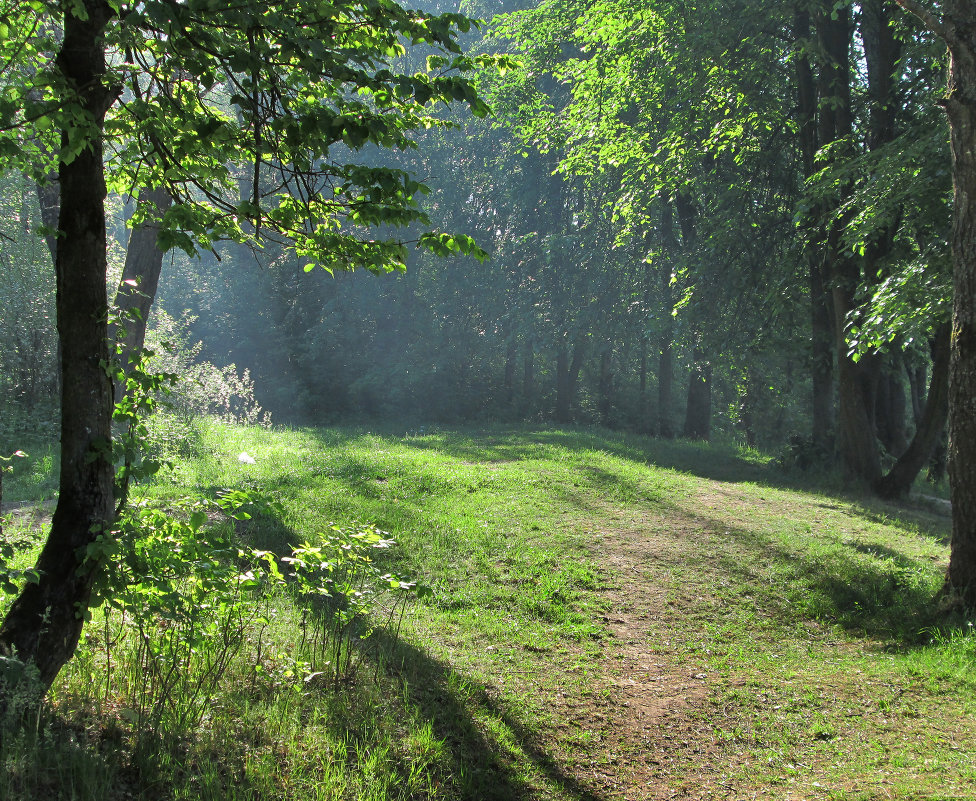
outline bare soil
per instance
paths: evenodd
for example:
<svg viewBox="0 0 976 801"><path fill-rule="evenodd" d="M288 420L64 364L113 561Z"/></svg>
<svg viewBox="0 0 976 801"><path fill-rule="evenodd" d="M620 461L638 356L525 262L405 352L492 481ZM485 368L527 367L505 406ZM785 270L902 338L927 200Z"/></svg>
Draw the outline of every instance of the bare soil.
<svg viewBox="0 0 976 801"><path fill-rule="evenodd" d="M620 513L617 526L604 532L592 555L613 583L604 594L609 611L604 621L608 638L599 678L601 692L563 698L559 715L570 729L598 732L592 747L571 756L567 771L596 798L641 801L751 797L739 795L721 779L728 769L729 753L702 722L709 693L708 673L677 657L671 643L661 638L669 616L686 614L702 587L673 586L668 567L688 559L687 550L702 530L696 521L644 516L637 520Z"/></svg>

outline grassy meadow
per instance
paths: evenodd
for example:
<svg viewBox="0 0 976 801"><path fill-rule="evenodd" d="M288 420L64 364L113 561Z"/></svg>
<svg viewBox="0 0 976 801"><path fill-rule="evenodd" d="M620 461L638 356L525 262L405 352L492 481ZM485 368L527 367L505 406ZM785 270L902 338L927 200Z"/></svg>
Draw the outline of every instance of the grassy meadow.
<svg viewBox="0 0 976 801"><path fill-rule="evenodd" d="M246 543L283 569L295 546L314 547L332 532L376 527L398 543L369 552L377 573L430 588L430 594L369 596L371 620L360 620L334 652L317 651L309 623L349 609L344 598L321 601L286 589L255 595L254 609L232 611L240 642L199 652L154 650L179 625L164 615L136 621L126 609L95 609L79 650L40 709L31 706L26 727L8 724L1 746L0 799L316 799L545 799L572 801L648 798L917 799L976 798L976 640L970 620L944 619L934 601L947 560L949 521L937 500L890 506L782 472L764 456L724 446L669 442L597 431L491 427L379 433L358 429L243 428L202 421L171 447L175 465L134 490L133 503L193 515L180 499L244 489L268 502L238 521L211 510L196 519L195 539ZM4 483L4 502L51 500L56 457L40 447ZM44 531L29 505L5 514L3 536L19 548L16 565L28 566ZM167 652L188 668L183 679L164 686ZM151 711L141 696L149 678L164 689Z"/></svg>

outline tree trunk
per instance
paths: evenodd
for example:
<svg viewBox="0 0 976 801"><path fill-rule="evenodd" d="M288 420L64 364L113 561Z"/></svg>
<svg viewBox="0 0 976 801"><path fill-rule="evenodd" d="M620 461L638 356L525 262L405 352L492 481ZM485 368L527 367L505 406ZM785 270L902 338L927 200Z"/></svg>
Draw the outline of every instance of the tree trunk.
<svg viewBox="0 0 976 801"><path fill-rule="evenodd" d="M947 591L967 608L976 608L976 205L976 52L976 5L956 0L947 4L951 27L949 46L951 60L948 98L945 105L950 121L954 187L954 210L952 244L954 272L954 293L949 380L949 449L948 468L953 517L951 550L946 582Z"/></svg>
<svg viewBox="0 0 976 801"><path fill-rule="evenodd" d="M680 246L674 233L674 218L675 212L673 203L666 201L662 203L661 237L666 251L671 256L665 263L668 268L660 271L661 309L661 329L658 344L659 361L658 370L658 392L657 431L659 436L670 440L675 434L672 412L674 374L673 349L674 326L673 322L674 300L672 281L672 261L680 250Z"/></svg>
<svg viewBox="0 0 976 801"><path fill-rule="evenodd" d="M879 378L875 412L878 436L887 453L897 458L901 456L909 446L906 429L906 400L901 376L902 364L901 355L897 353L884 357Z"/></svg>
<svg viewBox="0 0 976 801"><path fill-rule="evenodd" d="M8 612L0 630L0 651L37 666L41 688L45 691L77 647L94 577L91 564L85 562L87 548L100 535L110 536L113 514L113 468L110 456L112 385L105 368L109 358L107 339L106 260L102 128L106 111L114 99L113 91L103 85L105 66L103 34L112 12L106 0L84 0L85 20L67 10L64 21L64 39L56 62L67 85L67 97L77 98L77 112L91 120L96 130L87 147L72 160L59 166L61 201L56 263L58 333L62 349L61 465L58 503L49 535L36 565L41 577L38 584L27 584ZM65 131L61 140L67 148L69 132Z"/></svg>
<svg viewBox="0 0 976 801"><path fill-rule="evenodd" d="M557 349L556 372L556 401L554 415L556 422L569 422L569 390L568 386L569 366L569 358L568 347L565 341L561 341Z"/></svg>
<svg viewBox="0 0 976 801"><path fill-rule="evenodd" d="M930 460L942 437L948 412L948 380L950 341L950 329L947 323L939 328L932 343L933 370L931 383L924 410L911 443L888 473L877 485L876 490L884 498L898 498L908 494L918 474Z"/></svg>
<svg viewBox="0 0 976 801"><path fill-rule="evenodd" d="M916 429L920 423L925 405L924 395L927 378L927 370L924 364L916 365L906 357L904 364L909 380L910 394L912 410L912 419Z"/></svg>
<svg viewBox="0 0 976 801"><path fill-rule="evenodd" d="M513 336L506 347L506 355L504 369L503 387L504 393L504 400L506 404L511 404L514 397L515 376L516 368L516 361L518 350L517 343Z"/></svg>
<svg viewBox="0 0 976 801"><path fill-rule="evenodd" d="M556 422L567 423L572 421L572 412L578 381L578 377L582 364L584 347L579 339L574 343L572 357L570 357L568 344L564 338L560 343L557 353L557 364L556 369L557 389L555 413Z"/></svg>
<svg viewBox="0 0 976 801"><path fill-rule="evenodd" d="M526 339L523 346L523 369L522 390L523 400L527 408L530 407L535 394L534 348L533 341L530 335Z"/></svg>
<svg viewBox="0 0 976 801"><path fill-rule="evenodd" d="M873 415L877 369L872 356L863 356L858 363L845 354L838 359L838 396L837 441L838 451L847 469L851 475L873 486L880 480L882 475L879 449L877 443L875 420Z"/></svg>
<svg viewBox="0 0 976 801"><path fill-rule="evenodd" d="M46 228L56 230L58 226L60 199L60 187L56 177L52 175L49 180L36 183L36 192L40 209L42 223ZM57 243L57 238L54 233L47 233L44 238L51 255L52 264L56 263Z"/></svg>
<svg viewBox="0 0 976 801"><path fill-rule="evenodd" d="M947 43L950 56L949 84L945 106L949 121L953 171L954 199L952 245L954 294L950 346L949 391L949 475L952 508L952 532L950 558L944 591L949 602L967 609L976 608L976 445L976 205L976 44L976 6L969 0L947 0L940 18L914 0L897 0Z"/></svg>
<svg viewBox="0 0 976 801"><path fill-rule="evenodd" d="M812 441L821 453L831 453L834 447L835 416L834 403L835 378L834 357L835 350L829 298L820 264L809 258L808 265L811 299L811 367L812 389Z"/></svg>
<svg viewBox="0 0 976 801"><path fill-rule="evenodd" d="M639 433L646 434L652 433L652 429L649 423L650 419L650 414L647 390L648 364L648 345L646 336L642 336L640 340L638 409L637 414L637 429Z"/></svg>
<svg viewBox="0 0 976 801"><path fill-rule="evenodd" d="M863 357L856 363L847 352L846 333L849 313L855 308L856 292L861 282L860 264L841 244L841 233L845 224L843 220L829 221L828 209L823 209L824 218L828 220L821 244L823 259L822 275L829 284L833 319L833 341L835 345L838 401L836 424L836 447L848 471L854 476L872 485L881 478L881 468L874 427L874 368L871 357ZM820 146L847 141L852 135L850 46L853 30L850 7L827 2L818 12L816 19L817 38L823 55L817 86L819 98L818 138ZM839 151L836 158L844 157Z"/></svg>
<svg viewBox="0 0 976 801"><path fill-rule="evenodd" d="M822 257L808 248L806 258L810 299L811 325L812 441L821 452L828 453L833 450L834 422L834 345L830 303L826 284ZM808 8L797 8L794 17L794 38L799 47L796 62L796 75L798 114L798 142L804 178L810 178L816 171L815 155L818 149L817 90L806 44L811 34L811 18ZM819 132L829 136L834 132L825 130ZM810 216L820 218L820 214Z"/></svg>
<svg viewBox="0 0 976 801"><path fill-rule="evenodd" d="M148 317L157 292L164 254L157 244L161 215L173 204L173 199L165 188L143 190L140 194L139 205L149 204L155 208L144 223L132 229L129 237L124 268L115 297L114 310L118 318L118 323L110 327L109 336L111 342L117 341L121 349L119 357L122 368L126 370L130 367L133 354L137 353L144 347ZM115 402L121 400L125 386L122 381L115 388Z"/></svg>
<svg viewBox="0 0 976 801"><path fill-rule="evenodd" d="M599 413L602 426L610 426L611 417L613 386L613 375L611 370L612 362L612 343L608 342L600 355L599 392Z"/></svg>
<svg viewBox="0 0 976 801"><path fill-rule="evenodd" d="M761 383L758 378L756 369L750 367L746 369L744 384L739 403L739 422L745 438L746 445L751 448L757 447L757 439L755 430L756 418L756 407Z"/></svg>
<svg viewBox="0 0 976 801"><path fill-rule="evenodd" d="M694 353L693 362L689 379L686 413L683 436L690 439L710 440L711 388L712 366L696 346Z"/></svg>
<svg viewBox="0 0 976 801"><path fill-rule="evenodd" d="M670 439L674 437L674 425L672 417L672 406L674 375L673 357L670 326L668 326L668 331L661 336L659 355L658 382L658 433L661 438Z"/></svg>

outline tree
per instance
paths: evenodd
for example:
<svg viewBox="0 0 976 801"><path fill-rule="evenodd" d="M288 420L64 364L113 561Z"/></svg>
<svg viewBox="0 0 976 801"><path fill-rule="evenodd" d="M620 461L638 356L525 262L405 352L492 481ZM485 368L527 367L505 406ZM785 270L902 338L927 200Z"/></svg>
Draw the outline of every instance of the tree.
<svg viewBox="0 0 976 801"><path fill-rule="evenodd" d="M942 103L949 119L954 196L952 240L953 279L953 305L950 346L949 387L949 474L953 521L950 560L946 578L946 589L950 599L968 609L976 608L976 473L973 468L976 463L976 387L976 211L972 200L976 195L976 4L968 0L948 0L928 6L913 0L897 0L898 4L913 14L933 33L945 42L951 57L947 93Z"/></svg>
<svg viewBox="0 0 976 801"><path fill-rule="evenodd" d="M408 12L390 0L299 0L226 3L209 0L147 0L129 5L115 0L13 0L0 7L0 62L7 67L0 105L0 165L19 167L30 157L25 142L46 131L56 135L60 202L56 255L57 315L62 377L61 464L58 505L37 565L40 581L26 585L0 627L0 652L35 665L45 690L75 650L86 613L95 571L113 536L112 372L107 330L105 201L107 189L165 188L175 202L159 218L158 246L209 250L222 238L260 247L266 241L285 241L311 268L393 270L405 264L406 244L396 239L370 239L370 227L426 222L413 197L424 187L401 169L362 166L353 153L366 147L409 148L413 130L438 123L426 110L431 103L463 101L479 116L488 110L462 72L476 64L461 54L455 37L471 25L463 15ZM470 238L430 231L419 236L419 243L438 253L479 252ZM410 74L395 69L405 42L427 48L430 71Z"/></svg>
<svg viewBox="0 0 976 801"><path fill-rule="evenodd" d="M710 429L712 375L720 353L752 349L752 344L739 344L757 333L745 320L761 316L769 298L755 291L755 280L762 272L768 283L789 261L782 257L792 210L787 198L790 162L781 139L791 125L784 102L786 48L770 31L784 14L783 4L635 2L628 0L578 0L572 3L550 2L511 17L502 28L530 64L528 87L509 80L510 116L524 141L547 150L558 160L557 169L577 186L593 187L588 205L572 214L573 219L612 220L611 252L635 254L646 268L639 277L615 264L617 305L644 317L635 346L645 389L647 343L657 351L659 399L656 430L665 436L674 433L670 410L675 360L685 362L688 387L684 432L687 436L708 437ZM590 252L596 236L582 237L573 254ZM601 337L607 329L605 313L596 322ZM635 282L642 289L633 297Z"/></svg>

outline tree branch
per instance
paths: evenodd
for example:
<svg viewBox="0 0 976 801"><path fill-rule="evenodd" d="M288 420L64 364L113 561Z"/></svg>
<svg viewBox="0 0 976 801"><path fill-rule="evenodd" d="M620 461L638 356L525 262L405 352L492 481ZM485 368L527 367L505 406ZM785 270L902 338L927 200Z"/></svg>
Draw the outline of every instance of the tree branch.
<svg viewBox="0 0 976 801"><path fill-rule="evenodd" d="M934 15L931 11L923 6L916 0L895 0L896 3L906 11L918 18L927 29L948 43L955 38L953 30L940 19Z"/></svg>

